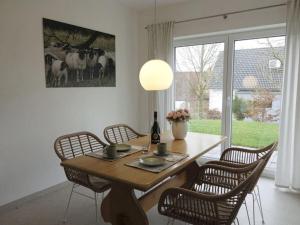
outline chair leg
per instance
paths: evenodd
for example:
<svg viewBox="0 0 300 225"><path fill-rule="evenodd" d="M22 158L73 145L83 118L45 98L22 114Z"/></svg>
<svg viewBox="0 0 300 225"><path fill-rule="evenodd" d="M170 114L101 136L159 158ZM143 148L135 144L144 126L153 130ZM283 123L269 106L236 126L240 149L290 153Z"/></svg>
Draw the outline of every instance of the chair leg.
<svg viewBox="0 0 300 225"><path fill-rule="evenodd" d="M247 215L249 225L251 225L250 218L250 217L247 204L246 200L246 198L244 202Z"/></svg>
<svg viewBox="0 0 300 225"><path fill-rule="evenodd" d="M94 193L95 207L95 211L96 221L98 224L98 205L97 201L98 201L97 197L97 193L95 191Z"/></svg>
<svg viewBox="0 0 300 225"><path fill-rule="evenodd" d="M253 225L255 225L256 224L255 219L255 196L252 192L251 194L252 198L253 213Z"/></svg>
<svg viewBox="0 0 300 225"><path fill-rule="evenodd" d="M67 216L69 209L70 203L72 196L75 185L74 183L73 183L71 191L69 195L67 206L65 210L63 222L66 223L67 221Z"/></svg>
<svg viewBox="0 0 300 225"><path fill-rule="evenodd" d="M234 224L236 224L235 221L237 221L237 225L240 225L238 217L237 216L234 222Z"/></svg>
<svg viewBox="0 0 300 225"><path fill-rule="evenodd" d="M257 194L254 188L254 192L257 202L261 216L262 220L262 224L265 224L264 216L263 211L261 198L260 193L259 186L256 186L257 192Z"/></svg>
<svg viewBox="0 0 300 225"><path fill-rule="evenodd" d="M171 224L170 223L171 218L169 217L168 216L167 225Z"/></svg>

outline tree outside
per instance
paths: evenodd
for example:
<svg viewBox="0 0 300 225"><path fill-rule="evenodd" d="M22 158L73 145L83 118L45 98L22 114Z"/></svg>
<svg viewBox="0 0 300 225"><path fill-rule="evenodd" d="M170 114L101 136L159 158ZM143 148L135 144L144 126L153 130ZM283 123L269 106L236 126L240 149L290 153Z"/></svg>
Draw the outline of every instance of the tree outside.
<svg viewBox="0 0 300 225"><path fill-rule="evenodd" d="M213 69L217 59L220 51L224 48L223 44L209 44L205 45L189 46L176 49L176 72L185 72L188 74L185 78L187 83L185 93L186 97L186 101L192 102L191 111L195 117L199 119L203 119L207 117L208 106L209 96L209 84L213 74Z"/></svg>

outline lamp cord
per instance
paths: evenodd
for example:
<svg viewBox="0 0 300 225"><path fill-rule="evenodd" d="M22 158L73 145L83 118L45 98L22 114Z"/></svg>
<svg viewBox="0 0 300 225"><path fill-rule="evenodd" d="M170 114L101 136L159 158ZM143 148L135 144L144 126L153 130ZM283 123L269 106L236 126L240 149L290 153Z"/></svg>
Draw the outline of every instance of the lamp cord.
<svg viewBox="0 0 300 225"><path fill-rule="evenodd" d="M154 58L158 57L157 56L157 0L155 0L154 3Z"/></svg>

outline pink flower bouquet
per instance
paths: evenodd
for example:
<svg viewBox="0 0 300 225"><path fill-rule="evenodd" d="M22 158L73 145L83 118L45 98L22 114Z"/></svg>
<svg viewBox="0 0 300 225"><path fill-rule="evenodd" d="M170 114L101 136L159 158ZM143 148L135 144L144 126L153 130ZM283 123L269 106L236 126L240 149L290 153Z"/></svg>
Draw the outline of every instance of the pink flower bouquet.
<svg viewBox="0 0 300 225"><path fill-rule="evenodd" d="M166 118L169 122L173 122L188 121L190 119L190 115L189 110L185 109L177 109L179 110L169 112Z"/></svg>

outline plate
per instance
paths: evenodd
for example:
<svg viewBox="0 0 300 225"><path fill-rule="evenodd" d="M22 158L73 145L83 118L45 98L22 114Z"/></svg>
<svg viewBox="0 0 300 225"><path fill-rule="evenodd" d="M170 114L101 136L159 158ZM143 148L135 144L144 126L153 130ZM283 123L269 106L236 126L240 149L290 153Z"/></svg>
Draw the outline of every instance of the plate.
<svg viewBox="0 0 300 225"><path fill-rule="evenodd" d="M131 146L126 144L117 144L116 147L117 151L120 152L126 152L130 150L131 150Z"/></svg>
<svg viewBox="0 0 300 225"><path fill-rule="evenodd" d="M146 157L140 158L139 161L142 165L154 167L164 165L165 163L165 159L155 156L148 156Z"/></svg>
<svg viewBox="0 0 300 225"><path fill-rule="evenodd" d="M160 156L167 156L171 153L167 151L163 154L158 154L160 153L156 150L152 152L155 154L153 155Z"/></svg>

